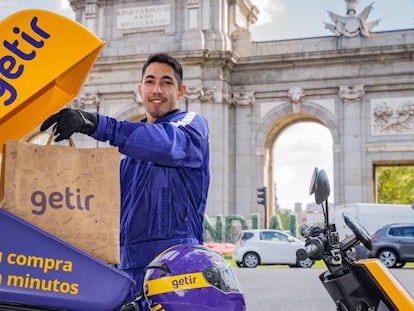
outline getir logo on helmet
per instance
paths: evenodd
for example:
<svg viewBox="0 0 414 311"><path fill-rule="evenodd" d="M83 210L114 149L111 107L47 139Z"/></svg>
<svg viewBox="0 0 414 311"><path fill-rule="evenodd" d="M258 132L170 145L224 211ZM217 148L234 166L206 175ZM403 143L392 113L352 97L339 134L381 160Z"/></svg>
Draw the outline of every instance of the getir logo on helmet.
<svg viewBox="0 0 414 311"><path fill-rule="evenodd" d="M192 311L196 310L211 311L245 311L245 301L235 274L226 260L218 253L202 245L182 244L177 244L165 250L161 253L147 266L144 281L144 296L148 303L152 311Z"/></svg>
<svg viewBox="0 0 414 311"><path fill-rule="evenodd" d="M196 273L192 273L170 276L165 276L161 278L152 280L148 280L146 283L146 295L151 296L171 292L208 287L212 285L206 281L202 273L197 271Z"/></svg>
<svg viewBox="0 0 414 311"><path fill-rule="evenodd" d="M6 139L13 139L18 140L27 134L53 113L64 106L78 94L91 68L105 43L82 25L72 20L54 13L42 10L24 10L10 16L0 22L1 43L0 48L0 146L4 143Z"/></svg>

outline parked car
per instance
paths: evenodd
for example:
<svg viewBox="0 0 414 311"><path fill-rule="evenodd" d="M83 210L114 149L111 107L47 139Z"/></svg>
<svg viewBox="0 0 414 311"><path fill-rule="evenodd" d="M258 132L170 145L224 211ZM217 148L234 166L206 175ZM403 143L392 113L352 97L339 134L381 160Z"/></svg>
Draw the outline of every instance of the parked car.
<svg viewBox="0 0 414 311"><path fill-rule="evenodd" d="M296 251L301 248L304 248L304 242L285 232L279 230L263 229L256 229L252 230L245 230L241 231L235 244L235 248L233 252L232 257L238 267L243 267L254 268L259 265L272 264L285 264L294 267L299 267L310 268L314 263L314 261L308 258L301 261L296 258Z"/></svg>
<svg viewBox="0 0 414 311"><path fill-rule="evenodd" d="M414 224L412 223L404 224L390 224L383 226L374 233L372 237L373 239L373 250L368 252L368 257L373 258L379 258L384 264L388 268L396 267L400 268L404 266L406 262L414 262Z"/></svg>

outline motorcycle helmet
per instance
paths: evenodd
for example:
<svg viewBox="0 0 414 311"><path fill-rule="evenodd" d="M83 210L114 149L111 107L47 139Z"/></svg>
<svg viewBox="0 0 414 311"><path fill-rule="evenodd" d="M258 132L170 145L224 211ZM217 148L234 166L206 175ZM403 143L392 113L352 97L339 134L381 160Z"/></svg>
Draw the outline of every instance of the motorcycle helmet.
<svg viewBox="0 0 414 311"><path fill-rule="evenodd" d="M152 311L224 311L245 311L245 304L244 297L240 289L239 283L229 263L218 253L201 245L197 245L180 244L171 247L161 253L147 266L144 281L144 295Z"/></svg>

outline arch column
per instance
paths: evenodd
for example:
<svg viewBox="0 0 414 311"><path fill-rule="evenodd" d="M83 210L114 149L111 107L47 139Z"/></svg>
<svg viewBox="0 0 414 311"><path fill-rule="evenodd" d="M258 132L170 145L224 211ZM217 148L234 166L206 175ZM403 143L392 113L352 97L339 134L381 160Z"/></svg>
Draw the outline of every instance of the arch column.
<svg viewBox="0 0 414 311"><path fill-rule="evenodd" d="M340 185L340 189L338 193L339 197L335 198L337 202L344 202L345 198L352 198L352 202L364 202L363 189L364 189L363 178L361 174L364 170L365 156L365 137L364 126L367 122L364 118L363 109L365 94L363 85L358 85L354 86L340 86L338 94L341 102L340 108L342 117L340 121L341 137L339 157L341 166L339 171L342 172L342 176L339 176Z"/></svg>
<svg viewBox="0 0 414 311"><path fill-rule="evenodd" d="M234 176L233 191L231 196L231 205L238 214L246 215L250 215L252 211L264 215L262 206L257 205L256 192L256 188L266 185L263 153L265 149L263 140L263 146L258 146L255 131L256 126L255 121L257 118L255 114L260 112L257 108L254 92L250 91L248 92L236 92L232 93L231 103L234 110L234 139L230 141L230 145L235 155L233 159ZM257 161L258 156L262 161Z"/></svg>

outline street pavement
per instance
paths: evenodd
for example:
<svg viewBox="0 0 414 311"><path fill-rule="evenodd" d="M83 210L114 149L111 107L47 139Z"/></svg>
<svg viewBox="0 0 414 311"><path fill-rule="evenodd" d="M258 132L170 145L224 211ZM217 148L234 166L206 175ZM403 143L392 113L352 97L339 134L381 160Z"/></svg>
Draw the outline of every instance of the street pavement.
<svg viewBox="0 0 414 311"><path fill-rule="evenodd" d="M253 269L243 268L233 268L238 278L245 296L246 304L246 311L335 311L336 307L318 277L325 269L323 268L314 268L308 269L270 266L264 266ZM389 269L413 297L414 295L414 268L405 268L401 269Z"/></svg>

